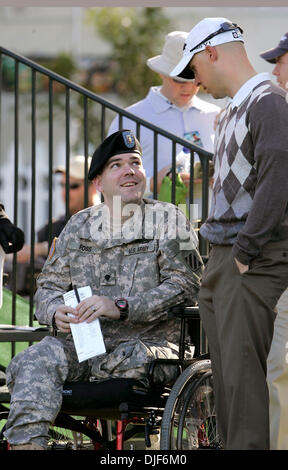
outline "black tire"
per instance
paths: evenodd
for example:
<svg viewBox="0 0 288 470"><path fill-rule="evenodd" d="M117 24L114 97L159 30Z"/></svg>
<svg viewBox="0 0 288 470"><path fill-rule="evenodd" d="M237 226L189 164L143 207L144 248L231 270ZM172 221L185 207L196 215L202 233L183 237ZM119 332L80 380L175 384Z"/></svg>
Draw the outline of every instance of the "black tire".
<svg viewBox="0 0 288 470"><path fill-rule="evenodd" d="M67 420L59 425L51 425L49 429L48 450L94 450L94 446L92 437L98 437L98 430L92 428L92 422L85 419L75 419L67 415ZM0 450L8 450L8 444L6 439L3 434L8 416L9 410L0 412Z"/></svg>
<svg viewBox="0 0 288 470"><path fill-rule="evenodd" d="M94 445L93 441L97 442L101 437L101 433L99 427L100 421L91 418L79 417L67 415L63 415L59 423L57 419L54 426L50 426L49 433L48 450L94 450Z"/></svg>
<svg viewBox="0 0 288 470"><path fill-rule="evenodd" d="M160 450L189 450L221 448L220 438L218 434L213 389L213 380L210 360L200 360L187 367L174 384L167 400L162 419L160 438Z"/></svg>

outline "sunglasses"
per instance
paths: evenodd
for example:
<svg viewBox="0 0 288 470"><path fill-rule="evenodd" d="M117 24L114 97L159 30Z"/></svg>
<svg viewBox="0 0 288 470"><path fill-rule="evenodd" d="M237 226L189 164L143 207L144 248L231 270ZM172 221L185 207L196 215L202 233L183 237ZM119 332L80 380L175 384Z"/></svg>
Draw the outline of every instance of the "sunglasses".
<svg viewBox="0 0 288 470"><path fill-rule="evenodd" d="M189 51L191 52L198 48L203 44L217 35L218 35L225 32L233 30L238 28L240 31L242 35L243 33L243 32L242 28L237 25L236 23L229 22L225 22L220 25L221 27L215 32L209 35L203 40ZM186 45L186 43L184 46L185 49Z"/></svg>
<svg viewBox="0 0 288 470"><path fill-rule="evenodd" d="M72 183L68 185L69 190L73 190L78 189L81 185L82 187L83 183ZM60 185L62 189L66 188L66 184L61 182Z"/></svg>

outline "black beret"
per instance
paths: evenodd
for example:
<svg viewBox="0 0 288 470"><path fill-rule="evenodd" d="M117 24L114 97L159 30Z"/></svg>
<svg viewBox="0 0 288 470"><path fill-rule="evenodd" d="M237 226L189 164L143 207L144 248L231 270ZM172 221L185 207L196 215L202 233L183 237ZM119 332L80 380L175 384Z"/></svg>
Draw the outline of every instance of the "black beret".
<svg viewBox="0 0 288 470"><path fill-rule="evenodd" d="M129 153L138 153L141 157L142 153L142 149L140 143L131 130L122 129L122 130L116 132L107 137L97 148L92 156L92 160L88 174L88 179L91 180L97 176L101 171L105 165L108 160L113 156L118 154Z"/></svg>

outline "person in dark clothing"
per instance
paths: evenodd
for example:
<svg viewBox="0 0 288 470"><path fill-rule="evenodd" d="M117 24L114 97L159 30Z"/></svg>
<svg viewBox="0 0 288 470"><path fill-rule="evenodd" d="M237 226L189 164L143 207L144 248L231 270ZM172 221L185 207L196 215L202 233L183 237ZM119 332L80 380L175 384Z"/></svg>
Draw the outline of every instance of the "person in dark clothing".
<svg viewBox="0 0 288 470"><path fill-rule="evenodd" d="M0 309L2 306L2 296L3 274L3 269L5 254L18 252L23 246L24 244L24 234L22 230L11 222L8 217L5 211L4 205L0 201Z"/></svg>
<svg viewBox="0 0 288 470"><path fill-rule="evenodd" d="M4 205L0 202L0 243L5 253L13 253L19 251L23 247L24 243L24 234L22 230L18 227L13 224L9 219L5 211Z"/></svg>
<svg viewBox="0 0 288 470"><path fill-rule="evenodd" d="M269 392L270 404L270 450L288 450L288 365L287 356L288 324L288 288L286 288L278 301L275 309L277 313L275 321L273 338L267 361L267 380ZM263 59L274 65L272 73L276 78L279 86L286 91L286 102L288 98L288 31L281 38L279 44L275 47L260 54Z"/></svg>

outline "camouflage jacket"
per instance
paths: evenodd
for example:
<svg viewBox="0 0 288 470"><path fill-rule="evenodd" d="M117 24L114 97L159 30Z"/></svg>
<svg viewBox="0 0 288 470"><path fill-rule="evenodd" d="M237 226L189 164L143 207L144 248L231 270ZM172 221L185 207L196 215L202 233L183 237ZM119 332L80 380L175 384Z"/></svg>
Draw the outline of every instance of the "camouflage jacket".
<svg viewBox="0 0 288 470"><path fill-rule="evenodd" d="M75 286L79 287L90 285L93 295L102 295L110 298L125 297L129 303L129 318L125 321L117 321L101 317L101 324L107 350L111 350L124 341L139 339L159 342L161 338L177 344L179 328L178 321L168 310L174 305L185 302L189 305L195 304L199 288L202 269L202 263L197 246L197 238L192 227L181 211L172 204L151 200L143 199L140 211L142 222L138 227L132 217L130 227L135 231L129 236L129 231L121 238L107 235L104 229L103 215L105 204L87 208L72 216L60 235L54 242L47 260L37 282L38 288L36 294L36 317L41 324L51 325L53 315L58 305L64 303L63 294ZM190 263L192 257L196 263L196 268L192 269Z"/></svg>

